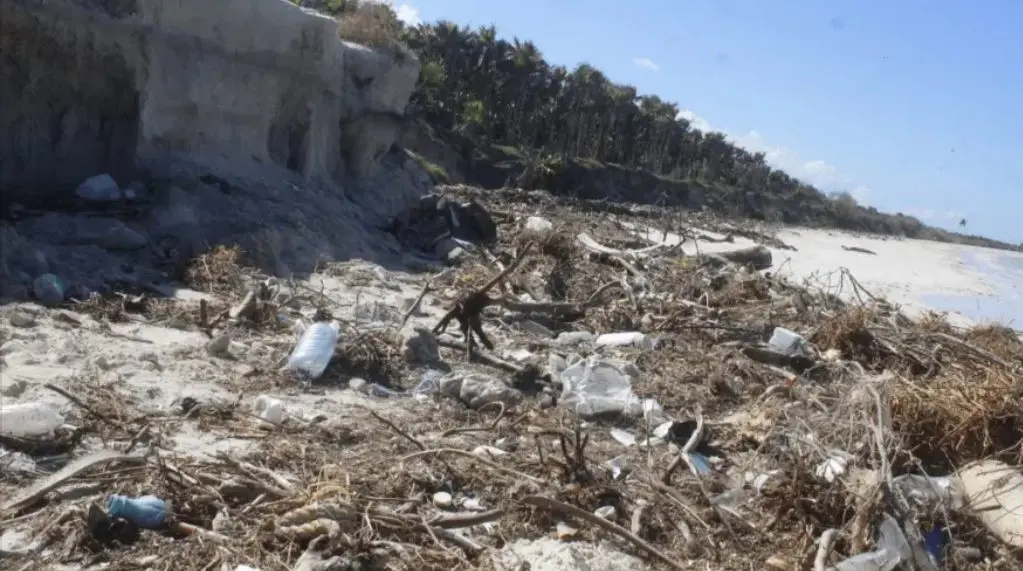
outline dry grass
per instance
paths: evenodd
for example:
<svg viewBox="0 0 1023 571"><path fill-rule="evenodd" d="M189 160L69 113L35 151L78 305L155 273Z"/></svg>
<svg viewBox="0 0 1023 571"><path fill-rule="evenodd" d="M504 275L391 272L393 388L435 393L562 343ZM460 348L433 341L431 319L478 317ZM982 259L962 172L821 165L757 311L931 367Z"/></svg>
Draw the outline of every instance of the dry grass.
<svg viewBox="0 0 1023 571"><path fill-rule="evenodd" d="M384 3L370 2L359 2L355 8L347 11L337 18L340 34L343 39L373 48L384 50L396 54L404 53L405 48L400 44L401 24L395 16L392 9Z"/></svg>
<svg viewBox="0 0 1023 571"><path fill-rule="evenodd" d="M185 283L197 291L222 294L235 294L244 287L244 271L245 261L244 254L238 245L230 246L219 245L201 254L187 263L184 273Z"/></svg>

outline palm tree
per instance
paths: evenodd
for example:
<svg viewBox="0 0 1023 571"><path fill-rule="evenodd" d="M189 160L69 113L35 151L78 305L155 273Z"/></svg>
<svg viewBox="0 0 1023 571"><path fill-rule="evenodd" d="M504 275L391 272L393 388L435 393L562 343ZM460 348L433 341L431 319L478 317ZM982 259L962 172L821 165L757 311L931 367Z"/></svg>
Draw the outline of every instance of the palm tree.
<svg viewBox="0 0 1023 571"><path fill-rule="evenodd" d="M722 133L701 133L679 114L679 106L653 95L639 95L633 86L612 83L601 71L584 62L571 70L547 63L535 45L527 41L502 39L493 25L472 29L446 21L405 29L403 39L424 64L413 102L419 112L440 130L462 130L479 143L502 145L523 149L524 164L535 165L520 182L538 184L551 177L538 175L577 157L615 163L628 167L645 169L664 177L695 179L732 188L738 197L746 190L770 196L794 208L828 209L829 199L818 190L767 164L764 153L752 153L728 141Z"/></svg>

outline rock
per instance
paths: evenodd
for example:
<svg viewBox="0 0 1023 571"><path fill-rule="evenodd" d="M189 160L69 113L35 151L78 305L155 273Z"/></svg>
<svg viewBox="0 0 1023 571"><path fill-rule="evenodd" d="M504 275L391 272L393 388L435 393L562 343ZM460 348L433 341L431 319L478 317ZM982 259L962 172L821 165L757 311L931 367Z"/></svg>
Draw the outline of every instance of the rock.
<svg viewBox="0 0 1023 571"><path fill-rule="evenodd" d="M46 306L56 306L64 302L65 284L57 275L46 273L36 278L33 282L33 293L36 299Z"/></svg>
<svg viewBox="0 0 1023 571"><path fill-rule="evenodd" d="M28 389L28 383L24 380L18 379L10 381L5 380L3 384L0 387L0 392L4 397L13 398L18 398Z"/></svg>
<svg viewBox="0 0 1023 571"><path fill-rule="evenodd" d="M35 326L37 323L36 319L30 314L20 311L16 311L9 316L8 320L12 327L21 328L29 328Z"/></svg>
<svg viewBox="0 0 1023 571"><path fill-rule="evenodd" d="M76 189L75 194L80 198L93 201L113 201L120 200L122 196L118 183L108 174L100 174L89 178L82 182Z"/></svg>
<svg viewBox="0 0 1023 571"><path fill-rule="evenodd" d="M226 334L223 334L216 337L207 343L206 348L207 351L211 356L220 357L230 356L230 351L231 340L230 336Z"/></svg>
<svg viewBox="0 0 1023 571"><path fill-rule="evenodd" d="M404 351L404 357L406 361L411 364L427 364L440 362L439 347L437 339L431 330L420 327L416 327L411 330L407 329L403 331L402 344Z"/></svg>
<svg viewBox="0 0 1023 571"><path fill-rule="evenodd" d="M99 241L100 246L113 250L131 251L143 248L148 245L149 241L147 236L130 228L124 224L118 221L114 221L108 231L103 234Z"/></svg>

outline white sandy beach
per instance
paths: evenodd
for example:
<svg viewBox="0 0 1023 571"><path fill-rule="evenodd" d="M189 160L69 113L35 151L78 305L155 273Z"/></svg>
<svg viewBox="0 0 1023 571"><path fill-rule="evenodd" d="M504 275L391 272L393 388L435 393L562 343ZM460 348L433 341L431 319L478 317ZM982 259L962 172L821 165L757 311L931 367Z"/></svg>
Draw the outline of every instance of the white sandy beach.
<svg viewBox="0 0 1023 571"><path fill-rule="evenodd" d="M853 295L852 286L843 277L842 268L847 269L868 292L900 305L911 316L927 310L946 311L951 321L957 324L996 322L1019 328L1023 320L1023 254L978 247L918 240L859 235L840 231L799 228L789 228L778 233L778 238L797 250L771 248L774 259L774 273L824 289L844 297ZM682 248L691 255L698 251L715 252L755 245L752 241L737 237L733 243L685 242ZM877 255L845 250L842 246L868 249ZM647 237L660 240L660 232L653 232ZM677 243L677 236L669 235L667 243ZM712 237L723 237L712 232L700 231Z"/></svg>

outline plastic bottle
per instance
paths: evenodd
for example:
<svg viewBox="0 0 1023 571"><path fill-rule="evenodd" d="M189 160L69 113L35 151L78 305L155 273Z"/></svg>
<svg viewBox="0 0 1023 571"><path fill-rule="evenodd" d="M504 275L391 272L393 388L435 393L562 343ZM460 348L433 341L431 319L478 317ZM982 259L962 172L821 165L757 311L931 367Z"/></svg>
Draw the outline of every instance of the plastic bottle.
<svg viewBox="0 0 1023 571"><path fill-rule="evenodd" d="M0 406L0 433L11 436L26 438L46 436L51 434L66 422L57 405L40 402L30 402L18 404Z"/></svg>
<svg viewBox="0 0 1023 571"><path fill-rule="evenodd" d="M643 349L652 350L656 348L657 344L657 340L647 336L641 332L614 332L600 335L595 341L597 345L602 346L620 347L621 346L632 346Z"/></svg>
<svg viewBox="0 0 1023 571"><path fill-rule="evenodd" d="M108 498L107 509L110 518L122 518L130 521L140 528L149 529L157 529L166 525L167 505L165 501L155 496L149 495L133 498L120 495L113 495Z"/></svg>
<svg viewBox="0 0 1023 571"><path fill-rule="evenodd" d="M322 375L333 356L334 350L340 336L340 325L335 322L318 322L306 329L300 338L286 364L285 369L305 374L311 379L315 379Z"/></svg>
<svg viewBox="0 0 1023 571"><path fill-rule="evenodd" d="M912 551L898 523L889 514L885 514L879 528L878 548L874 551L856 555L840 562L835 567L836 571L892 571L905 561L910 561L912 557Z"/></svg>

